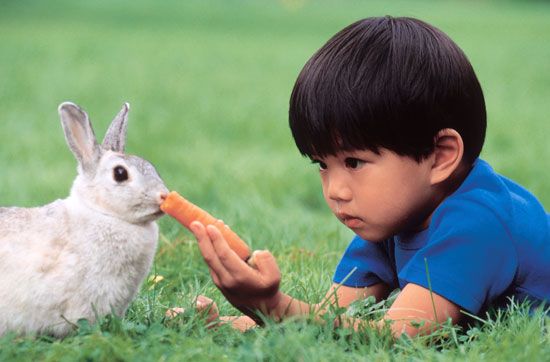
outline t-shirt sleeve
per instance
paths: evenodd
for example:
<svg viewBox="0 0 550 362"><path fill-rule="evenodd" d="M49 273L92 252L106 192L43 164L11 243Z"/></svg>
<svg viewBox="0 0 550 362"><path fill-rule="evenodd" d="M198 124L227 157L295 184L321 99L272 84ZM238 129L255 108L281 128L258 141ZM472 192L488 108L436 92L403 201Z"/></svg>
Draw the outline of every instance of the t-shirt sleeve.
<svg viewBox="0 0 550 362"><path fill-rule="evenodd" d="M476 314L506 291L512 283L518 264L517 253L508 231L506 222L488 208L471 201L469 205L448 203L445 208L434 213L430 227L431 231L428 235L428 241L401 270L398 276L401 282L410 282L424 287L453 302L469 312Z"/></svg>
<svg viewBox="0 0 550 362"><path fill-rule="evenodd" d="M333 280L336 283L351 287L367 287L382 282L392 286L396 286L396 274L390 260L389 252L386 247L386 243L375 243L363 240L357 235L351 242L344 253L336 269Z"/></svg>

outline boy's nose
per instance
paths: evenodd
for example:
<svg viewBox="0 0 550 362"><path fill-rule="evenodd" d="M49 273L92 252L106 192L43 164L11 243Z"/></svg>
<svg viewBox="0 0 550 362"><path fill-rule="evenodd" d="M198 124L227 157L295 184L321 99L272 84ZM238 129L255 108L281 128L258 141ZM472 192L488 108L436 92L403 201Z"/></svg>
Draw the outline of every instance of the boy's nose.
<svg viewBox="0 0 550 362"><path fill-rule="evenodd" d="M349 201L352 196L352 192L346 182L342 178L338 177L333 177L326 180L326 193L328 198L335 201Z"/></svg>

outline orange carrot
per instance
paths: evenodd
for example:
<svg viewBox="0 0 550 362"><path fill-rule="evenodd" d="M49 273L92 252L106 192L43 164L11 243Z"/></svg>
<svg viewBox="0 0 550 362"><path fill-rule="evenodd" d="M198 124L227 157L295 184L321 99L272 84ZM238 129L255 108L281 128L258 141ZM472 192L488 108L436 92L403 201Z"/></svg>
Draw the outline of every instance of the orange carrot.
<svg viewBox="0 0 550 362"><path fill-rule="evenodd" d="M217 227L228 244L230 248L236 252L239 257L245 261L249 260L250 254L250 250L248 246L237 234L227 227L220 221L202 209L187 200L176 192L172 191L167 196L160 207L162 211L170 215L188 229L193 221L200 221L204 226L213 225Z"/></svg>

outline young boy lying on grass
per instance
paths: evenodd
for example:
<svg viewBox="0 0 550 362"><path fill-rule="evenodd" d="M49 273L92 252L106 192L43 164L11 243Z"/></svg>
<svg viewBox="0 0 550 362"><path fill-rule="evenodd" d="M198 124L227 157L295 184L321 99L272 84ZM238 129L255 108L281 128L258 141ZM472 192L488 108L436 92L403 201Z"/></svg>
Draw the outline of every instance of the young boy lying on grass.
<svg viewBox="0 0 550 362"><path fill-rule="evenodd" d="M390 291L399 287L401 292L385 315L394 335L426 333L450 318L454 324L464 321L466 316L461 309L477 316L492 306L502 306L511 296L518 300L531 300L533 307L550 300L550 245L549 216L535 197L522 187L498 174L479 156L486 132L486 112L482 90L470 63L459 47L441 31L419 20L408 18L379 17L361 20L340 31L312 56L298 76L290 101L290 125L298 150L318 165L325 200L336 217L356 234L341 258L334 275L334 284L325 296L332 303L345 307L355 300L373 295L379 300L387 297ZM217 229L194 221L191 226L214 282L228 301L247 315L231 319L235 327L243 329L261 321L260 315L277 320L326 310L326 303L314 305L295 299L279 290L281 274L274 258L267 250L255 255L256 269L250 267L231 250ZM357 327L361 322L347 319L346 324ZM203 306L211 301L201 296L198 300Z"/></svg>

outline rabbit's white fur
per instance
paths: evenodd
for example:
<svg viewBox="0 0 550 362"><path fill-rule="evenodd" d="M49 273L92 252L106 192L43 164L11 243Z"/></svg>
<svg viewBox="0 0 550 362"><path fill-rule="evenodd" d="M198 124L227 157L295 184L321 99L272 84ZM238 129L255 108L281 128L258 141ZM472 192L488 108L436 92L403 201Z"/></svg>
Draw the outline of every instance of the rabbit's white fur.
<svg viewBox="0 0 550 362"><path fill-rule="evenodd" d="M35 208L0 208L0 336L9 330L19 333L47 333L59 337L65 336L79 319L85 318L94 323L96 315L102 316L113 312L123 315L150 268L157 245L158 229L155 220L162 215L159 208L162 198L168 191L152 165L141 158L123 154L128 108L127 103L112 123L102 145L98 146L86 113L72 103L64 103L58 107L67 141L79 163L78 173L68 198ZM128 180L116 180L113 173L116 166L127 170Z"/></svg>

